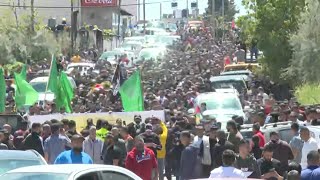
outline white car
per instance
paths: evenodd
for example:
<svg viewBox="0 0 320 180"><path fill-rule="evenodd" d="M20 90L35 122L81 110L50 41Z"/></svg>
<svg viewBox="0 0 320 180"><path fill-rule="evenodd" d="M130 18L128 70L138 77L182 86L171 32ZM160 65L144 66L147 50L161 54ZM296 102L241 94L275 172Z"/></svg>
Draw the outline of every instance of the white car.
<svg viewBox="0 0 320 180"><path fill-rule="evenodd" d="M198 95L194 101L194 108L200 107L202 103L206 103L206 109L202 114L202 116L207 116L216 118L217 122L221 122L221 129L226 129L226 125L227 121L231 120L233 115L241 116L245 119L245 115L242 108L239 97L235 94L231 93L213 92L209 92L211 93L202 93ZM195 113L195 109L190 109L189 108L188 113L193 114Z"/></svg>
<svg viewBox="0 0 320 180"><path fill-rule="evenodd" d="M46 77L38 77L34 79L32 79L29 83L39 94L39 98L38 100L39 102L48 101L52 102L54 99L55 98L53 93L51 92L46 92L47 83L48 83L49 78L48 76ZM74 90L76 88L76 84L73 78L72 77L68 77L68 79L70 82Z"/></svg>
<svg viewBox="0 0 320 180"><path fill-rule="evenodd" d="M15 180L143 180L132 172L124 168L116 166L106 165L81 164L64 164L62 165L49 165L33 166L16 169L8 172L0 176L0 179Z"/></svg>
<svg viewBox="0 0 320 180"><path fill-rule="evenodd" d="M142 44L146 42L144 41L146 41L144 36L133 36L131 37L125 37L123 43L126 43L131 41L132 43L132 41L139 42Z"/></svg>

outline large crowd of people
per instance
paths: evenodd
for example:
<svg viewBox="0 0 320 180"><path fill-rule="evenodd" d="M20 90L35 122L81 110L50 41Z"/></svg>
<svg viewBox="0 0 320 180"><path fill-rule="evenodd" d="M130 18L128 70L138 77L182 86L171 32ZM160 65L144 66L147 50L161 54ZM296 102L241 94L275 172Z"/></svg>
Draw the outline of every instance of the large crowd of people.
<svg viewBox="0 0 320 180"><path fill-rule="evenodd" d="M167 179L171 180L173 176L180 180L214 177L227 177L275 179L320 179L320 157L318 151L318 143L311 135L307 125L316 125L320 115L319 106L303 107L293 98L279 102L275 99L278 92L272 88L272 83L266 78L255 79L250 86L250 91L245 94L242 102L247 118L234 116L227 123L227 132L218 126L219 119L203 117L200 123L196 123L195 117L187 113L188 109L193 107L194 100L199 93L213 91L209 80L211 76L219 75L224 66L224 60L227 55L231 57L237 46L231 41L218 42L213 40L210 29L204 30L185 31L181 34L182 42L177 43L172 46L163 60L156 62L149 61L140 66L142 74L145 110L164 110L166 115L164 122L154 116L143 120L139 114L135 115L131 123L126 124L119 119L116 124L110 124L107 119L101 119L95 122L91 119L87 119L87 126L78 133L76 122L70 119L57 120L49 118L44 124L32 123L30 129L28 121L24 121L16 132L12 132L12 127L7 124L3 125L0 135L0 149L35 150L44 157L48 164L76 164L80 163L91 164L104 164L124 167L132 171L145 180ZM112 80L114 68L108 64L99 64L100 75L92 72L82 76L78 74L73 75L77 85L76 94L72 104L74 113L122 112L120 97L114 96L111 88L94 90L94 84ZM273 131L268 134L270 140L266 141L265 136L260 129L264 124L290 121L293 138L288 143L280 138L279 132ZM60 113L65 111L55 109L54 103L49 103L44 106L36 105L30 108L29 115ZM245 139L240 132L242 124L252 124L253 138ZM8 105L13 101L11 85L8 81ZM39 64L35 64L30 67L34 71L49 67ZM137 67L130 67L125 69L128 77Z"/></svg>

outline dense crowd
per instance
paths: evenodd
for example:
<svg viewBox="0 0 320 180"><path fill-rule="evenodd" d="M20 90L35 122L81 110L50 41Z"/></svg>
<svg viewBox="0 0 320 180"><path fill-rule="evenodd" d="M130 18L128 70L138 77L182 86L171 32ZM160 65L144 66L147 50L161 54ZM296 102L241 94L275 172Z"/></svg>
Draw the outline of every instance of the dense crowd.
<svg viewBox="0 0 320 180"><path fill-rule="evenodd" d="M194 108L194 100L199 93L214 91L210 84L209 77L218 75L223 68L226 55L231 57L237 46L231 41L217 42L213 40L210 30L197 30L195 31L184 31L181 35L183 40L172 46L163 60L156 62L149 61L139 66L142 73L145 110L165 110L165 122L153 117L143 120L139 114L134 115L133 123L125 124L120 118L116 124L110 124L107 119L101 119L94 123L92 119L87 119L87 125L81 132L77 132L75 121L69 119L57 120L48 120L43 124L33 123L30 130L28 121L24 121L16 132L12 132L10 125L4 124L0 133L0 149L15 149L22 150L33 149L43 156L49 164L69 164L87 163L114 165L127 168L145 180L156 179L164 180L165 176L169 180L174 176L180 180L213 177L227 177L275 179L293 179L297 178L306 179L320 179L320 157L318 153L318 144L309 131L308 126L315 125L320 117L319 107L314 106L306 107L300 106L294 98L279 102L275 98L279 92L270 90L272 83L265 78L256 78L250 86L250 91L245 94L241 94L243 105L247 118L234 116L227 123L227 132L220 128L218 124L219 119L204 116L198 125L194 116L187 113L188 108ZM72 104L74 113L97 112L122 112L121 102L118 96L114 96L111 88L96 89L92 88L95 84L107 81L111 83L114 69L110 64L99 64L100 73L91 72L82 76L76 72L73 76L77 85L76 94ZM281 139L279 132L273 131L268 134L270 141L266 142L265 135L259 129L269 123L285 122L290 121L293 138L288 143ZM36 105L30 108L29 115L55 113L59 113L52 102L44 106ZM252 124L253 136L248 139L243 137L240 132L242 124ZM8 104L13 102L11 85L8 80ZM40 64L30 66L33 71L48 68ZM124 70L128 77L137 67L131 67ZM61 61L62 66L67 62Z"/></svg>

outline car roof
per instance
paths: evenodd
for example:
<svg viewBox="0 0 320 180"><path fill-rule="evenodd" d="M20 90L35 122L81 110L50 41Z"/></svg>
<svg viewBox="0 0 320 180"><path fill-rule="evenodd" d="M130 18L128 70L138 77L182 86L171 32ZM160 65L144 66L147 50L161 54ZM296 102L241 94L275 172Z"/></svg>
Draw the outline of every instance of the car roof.
<svg viewBox="0 0 320 180"><path fill-rule="evenodd" d="M229 71L223 72L219 75L230 75L244 73L242 74L247 73L251 74L252 72L249 70L239 70L235 71Z"/></svg>
<svg viewBox="0 0 320 180"><path fill-rule="evenodd" d="M0 157L0 159L17 159L26 160L35 159L39 159L41 155L32 150L23 151L19 150L1 150Z"/></svg>
<svg viewBox="0 0 320 180"><path fill-rule="evenodd" d="M6 173L9 173L53 173L66 174L70 174L79 172L92 169L102 168L105 170L118 170L123 171L123 168L118 167L116 166L108 165L88 164L60 164L56 165L40 165L24 167L12 170Z"/></svg>
<svg viewBox="0 0 320 180"><path fill-rule="evenodd" d="M210 78L211 83L213 81L221 81L236 80L243 80L248 76L244 75L230 75L228 76L215 76Z"/></svg>
<svg viewBox="0 0 320 180"><path fill-rule="evenodd" d="M232 93L215 92L214 92L211 92L207 93L203 93L199 94L196 98L198 100L208 99L214 97L212 96L216 97L220 97L222 98L224 97L228 97L232 96L237 97L237 95Z"/></svg>
<svg viewBox="0 0 320 180"><path fill-rule="evenodd" d="M48 82L49 78L49 76L44 76L46 77L38 77L31 80L30 83L35 82ZM72 81L73 81L73 78L68 76L67 78Z"/></svg>
<svg viewBox="0 0 320 180"><path fill-rule="evenodd" d="M95 64L93 63L71 63L67 66L69 67L76 66L95 66Z"/></svg>

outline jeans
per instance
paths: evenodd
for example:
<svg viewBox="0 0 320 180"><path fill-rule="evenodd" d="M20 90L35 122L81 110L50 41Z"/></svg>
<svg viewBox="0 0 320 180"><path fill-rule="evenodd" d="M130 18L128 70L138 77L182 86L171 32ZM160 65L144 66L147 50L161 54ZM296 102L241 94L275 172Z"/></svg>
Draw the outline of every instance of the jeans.
<svg viewBox="0 0 320 180"><path fill-rule="evenodd" d="M159 176L159 180L164 180L164 171L165 163L164 165L165 161L164 158L158 158L157 162L158 160L158 166Z"/></svg>

